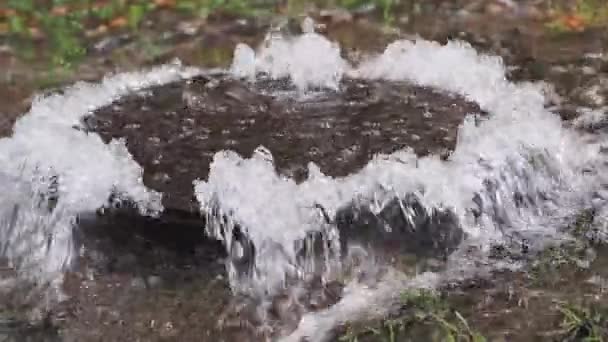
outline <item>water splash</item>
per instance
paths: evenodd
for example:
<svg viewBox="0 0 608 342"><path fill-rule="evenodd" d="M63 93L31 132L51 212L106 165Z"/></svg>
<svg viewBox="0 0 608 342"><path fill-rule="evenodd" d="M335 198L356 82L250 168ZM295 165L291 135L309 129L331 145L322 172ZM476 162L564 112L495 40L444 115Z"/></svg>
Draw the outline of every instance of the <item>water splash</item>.
<svg viewBox="0 0 608 342"><path fill-rule="evenodd" d="M306 315L290 338L310 337L321 340L333 325L369 314L371 307L380 315L403 286L435 286L441 281L498 267L485 258L492 244L525 239L533 249L559 234L557 228L577 211L593 203L589 194L601 182L600 141L588 142L580 133L563 127L559 117L546 110L542 86L533 84L515 84L507 81L501 58L481 55L466 43L452 42L445 45L424 41L396 41L381 54L355 68L340 57L340 47L312 31L308 22L302 36L286 38L270 34L257 53L245 45L238 45L230 72L236 77L253 80L261 73L276 79L288 78L300 92L322 89L340 90L340 82L345 75L367 79L406 81L455 93L479 104L489 114L488 118L468 117L460 127L457 146L446 162L438 156L417 157L411 150L402 150L389 155L378 155L357 173L339 179L326 176L313 164L309 165L309 178L300 183L276 173L271 152L261 146L250 159L226 150L215 155L207 181L195 181L195 192L207 219L207 234L224 241L233 259L228 266L232 289L264 297L282 290L292 282L318 272L326 280L339 276L344 265L340 237L334 220L341 211L360 207L378 215L389 205L413 195L427 218L437 209L452 213L467 236L461 249L451 255L445 274L424 274L411 279L390 271L380 278L375 289L354 281L348 284L342 301L328 310ZM54 284L74 257L70 231L79 213L92 211L107 204L111 195L136 202L144 215L160 211L160 195L142 185L142 170L132 159L121 140L105 145L97 135L87 133L79 122L83 116L133 90L190 76L200 71L169 66L144 73L131 73L108 77L100 85L78 84L60 95L36 99L31 111L16 123L13 136L0 140L0 205L0 251L27 279ZM403 205L400 209L407 222L416 227L412 206ZM472 254L465 246L477 246L479 251Z"/></svg>
<svg viewBox="0 0 608 342"><path fill-rule="evenodd" d="M309 313L303 316L297 329L290 334L279 339L282 342L296 342L307 340L319 342L326 340L333 328L355 320L366 320L383 317L392 305L399 301L400 292L394 289L405 290L409 288L432 288L438 284L438 278L435 274L429 273L422 274L414 281L406 278L400 273L391 271L380 280L378 286L371 288L355 282L349 283L346 288L343 299L337 304L321 312Z"/></svg>
<svg viewBox="0 0 608 342"><path fill-rule="evenodd" d="M418 157L408 150L377 156L361 171L343 178L333 178L323 175L315 165L310 165L309 178L300 183L276 173L270 153L262 147L249 159L227 151L217 153L211 166L208 180L195 182L195 191L204 213L212 213L208 233L225 240L228 246L234 243L233 230L237 226L259 253L253 261L253 279L233 279L239 286L244 282L263 293L270 293L284 284L286 275L301 271L293 260L299 251L297 241L301 241L311 232L325 232L332 237L332 247L339 239L329 219L354 203L377 213L393 200L415 195L427 213L438 207L453 213L467 236L460 251L452 255L449 269L444 276L453 278L505 265L493 264L485 257L493 244L510 244L513 239L524 242L531 248L539 248L561 233L557 230L580 210L591 205L590 194L601 181L600 143L586 141L579 132L563 127L559 117L545 109L544 85L529 83L514 84L508 81L502 59L480 54L468 44L456 41L442 45L422 40L393 42L382 54L370 58L356 69L340 58L338 49L321 36L308 33L292 39L276 38L257 51L255 73L267 73L276 78L288 77L300 90L315 85L338 89L340 77L345 74L360 78L410 82L455 93L477 103L490 114L488 118L467 117L459 130L457 147L446 162L436 156ZM319 315L304 319L294 336L312 336L315 329L323 326ZM479 251L472 256L463 246L475 246ZM378 291L374 301L392 291ZM282 258L268 251L281 249ZM335 261L337 253L329 253L333 256L325 262ZM405 217L411 208L402 208ZM372 300L357 307L364 309Z"/></svg>
<svg viewBox="0 0 608 342"><path fill-rule="evenodd" d="M251 48L244 44L238 44L235 51L231 71L236 77L252 78L259 73L264 73L275 79L289 78L295 87L301 91L321 88L338 89L340 82L349 65L341 58L339 45L314 32L314 23L309 19L302 25L305 33L296 37L288 37L272 32L268 34L261 47L256 54Z"/></svg>
<svg viewBox="0 0 608 342"><path fill-rule="evenodd" d="M142 181L142 169L132 160L123 140L117 140L105 145L98 135L87 133L79 121L94 109L110 104L119 97L139 89L194 75L199 71L175 65L168 65L145 72L125 73L107 77L99 84L79 83L66 89L62 93L34 99L31 110L16 122L11 137L0 139L0 232L0 257L7 259L10 265L17 270L19 277L42 286L52 285L56 291L61 281L63 270L73 262L75 254L72 238L72 229L80 213L92 212L109 204L110 197L114 196L114 203L127 199L136 203L142 214L153 215L162 210L160 194L146 188Z"/></svg>

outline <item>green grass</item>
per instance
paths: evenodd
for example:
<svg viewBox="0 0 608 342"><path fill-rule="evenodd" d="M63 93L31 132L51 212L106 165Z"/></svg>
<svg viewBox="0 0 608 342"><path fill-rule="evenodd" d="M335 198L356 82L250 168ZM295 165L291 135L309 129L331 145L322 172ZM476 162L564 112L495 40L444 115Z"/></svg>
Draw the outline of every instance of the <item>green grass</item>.
<svg viewBox="0 0 608 342"><path fill-rule="evenodd" d="M590 210L582 210L563 231L573 238L554 245L549 246L534 256L528 270L528 274L534 285L541 286L546 286L558 283L563 276L562 272L573 273L584 271L591 264L590 254L597 247L604 245L604 238L598 228L594 223L594 213Z"/></svg>
<svg viewBox="0 0 608 342"><path fill-rule="evenodd" d="M604 298L590 297L590 291L604 291L600 289L583 288L588 285L585 280L603 266L592 261L605 255L597 251L604 246L603 240L596 239L593 211L582 211L564 231L570 233L573 238L555 246L551 246L534 255L522 278L514 277L512 286L523 289L531 288L531 293L543 293L535 299L537 305L544 302L547 306L535 306L532 310L538 311L538 315L559 318L560 321L540 328L539 335L558 337L555 341L572 342L576 341L593 342L605 342L608 336L608 309ZM461 308L467 314L475 316L478 323L485 320L469 311L472 304L468 301L460 302L450 295L450 289L440 294L425 290L411 290L403 293L399 314L378 322L364 322L363 326L351 325L340 338L341 342L392 341L460 341L475 342L486 341L486 338L473 328L459 311ZM520 300L514 305L509 298L504 304L497 292L490 292L497 296L492 312L511 311L510 304L520 308ZM570 302L588 303L584 305L574 305ZM467 295L467 299L475 298L476 294ZM517 279L522 279L524 283L518 285ZM505 316L506 321L514 318ZM589 304L589 298L596 298ZM527 330L524 334L535 333Z"/></svg>
<svg viewBox="0 0 608 342"><path fill-rule="evenodd" d="M345 332L338 340L342 342L376 341L389 342L401 341L405 338L411 338L415 340L457 342L486 342L485 337L473 329L462 315L457 311L450 307L446 300L436 293L429 290L418 289L405 291L402 295L402 307L401 312L398 316L389 318L362 328L348 327Z"/></svg>
<svg viewBox="0 0 608 342"><path fill-rule="evenodd" d="M81 61L86 55L90 41L85 34L101 27L105 27L104 31L130 31L136 33L147 16L152 12L159 9L155 2L150 0L47 0L43 1L27 0L8 0L4 16L0 15L0 27L6 28L4 33L15 48L21 58L26 59L40 58L41 52L45 55L54 67L64 67L68 68ZM251 15L256 13L250 1L242 0L177 0L168 8L188 16L206 16L215 11L221 10L242 15ZM44 42L44 51L33 51L40 41Z"/></svg>
<svg viewBox="0 0 608 342"><path fill-rule="evenodd" d="M347 10L354 11L370 6L374 7L376 11L380 13L385 23L389 24L394 21L394 13L395 7L404 1L398 0L331 0L327 1L323 0L287 0L287 4L288 8L292 8L298 10L305 8L307 3L313 3L321 8L343 8Z"/></svg>
<svg viewBox="0 0 608 342"><path fill-rule="evenodd" d="M368 5L374 5L381 11L384 21L388 23L392 22L394 19L392 11L394 6L397 1L395 0L342 0L338 0L336 5L349 9L354 9L361 8Z"/></svg>
<svg viewBox="0 0 608 342"><path fill-rule="evenodd" d="M596 306L586 307L582 307L566 303L559 303L557 309L562 314L562 321L560 325L562 329L561 337L564 342L574 341L591 342L603 342L605 337L608 333L608 309Z"/></svg>
<svg viewBox="0 0 608 342"><path fill-rule="evenodd" d="M554 6L552 9L555 14L554 19L547 23L547 27L554 32L561 33L579 30L583 30L589 27L606 27L608 24L608 3L604 0L575 0L573 7L568 9L558 6Z"/></svg>
<svg viewBox="0 0 608 342"><path fill-rule="evenodd" d="M608 5L605 0L578 0L576 3L575 12L590 24L592 25L597 24L605 24L608 20Z"/></svg>
<svg viewBox="0 0 608 342"><path fill-rule="evenodd" d="M95 39L99 39L104 34L113 34L126 31L137 33L145 19L154 12L160 10L174 10L185 17L206 17L219 11L245 17L275 14L275 6L278 0L179 0L165 1L143 0L7 0L6 7L0 6L0 36L5 35L14 47L20 57L26 60L40 60L45 58L55 67L69 68L77 64L86 57L88 48L93 44L91 35L100 30ZM393 8L400 0L337 0L331 1L309 0L287 0L287 6L302 12L306 3L315 3L320 7L340 7L352 10L372 4L388 24L393 20ZM302 13L288 13L295 16Z"/></svg>

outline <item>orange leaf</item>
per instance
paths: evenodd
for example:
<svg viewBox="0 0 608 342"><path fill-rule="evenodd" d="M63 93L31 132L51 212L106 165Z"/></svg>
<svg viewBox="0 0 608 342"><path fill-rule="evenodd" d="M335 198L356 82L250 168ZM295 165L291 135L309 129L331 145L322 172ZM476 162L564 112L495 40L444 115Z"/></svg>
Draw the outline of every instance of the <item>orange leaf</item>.
<svg viewBox="0 0 608 342"><path fill-rule="evenodd" d="M68 7L66 6L58 6L52 8L51 13L52 14L56 16L65 16L68 12Z"/></svg>
<svg viewBox="0 0 608 342"><path fill-rule="evenodd" d="M125 17L121 16L114 19L109 22L109 27L112 28L121 28L127 25L128 23L127 19Z"/></svg>
<svg viewBox="0 0 608 342"><path fill-rule="evenodd" d="M166 7L170 8L175 7L176 3L176 1L174 0L154 0L154 4L158 7Z"/></svg>
<svg viewBox="0 0 608 342"><path fill-rule="evenodd" d="M15 10L11 9L1 9L0 7L0 17L5 17L7 18L13 16L17 14Z"/></svg>
<svg viewBox="0 0 608 342"><path fill-rule="evenodd" d="M39 28L35 27L30 27L29 30L28 28L30 36L34 39L40 39L44 36L43 35Z"/></svg>
<svg viewBox="0 0 608 342"><path fill-rule="evenodd" d="M84 34L88 37L97 37L107 33L108 29L107 25L101 25L92 30L87 30Z"/></svg>
<svg viewBox="0 0 608 342"><path fill-rule="evenodd" d="M574 14L570 15L569 15L562 17L562 21L565 26L572 30L580 31L584 30L584 29L586 25L585 19L578 15Z"/></svg>
<svg viewBox="0 0 608 342"><path fill-rule="evenodd" d="M97 1L90 6L92 10L99 10L108 4L108 1Z"/></svg>

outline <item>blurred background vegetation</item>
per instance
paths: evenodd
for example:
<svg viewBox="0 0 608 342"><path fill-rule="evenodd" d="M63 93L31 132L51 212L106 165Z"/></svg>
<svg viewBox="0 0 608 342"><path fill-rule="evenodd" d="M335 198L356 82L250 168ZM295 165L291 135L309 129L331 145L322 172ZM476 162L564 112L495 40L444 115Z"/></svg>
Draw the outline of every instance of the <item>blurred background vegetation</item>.
<svg viewBox="0 0 608 342"><path fill-rule="evenodd" d="M516 21L510 27L517 27L534 35L539 28L546 33L559 35L580 32L605 26L608 22L608 1L604 0L129 0L0 0L0 112L8 113L19 112L25 109L33 92L52 88L80 80L96 80L110 72L133 70L150 65L165 63L177 58L187 64L205 66L224 66L230 61L235 43L243 42L256 46L270 26L293 27L308 15L327 27L330 38L339 42L344 50L363 47L369 51L380 48L389 40L416 32L431 37L439 31L468 31L469 20L489 24ZM475 32L488 32L483 27L471 28ZM450 27L452 21L460 23Z"/></svg>
<svg viewBox="0 0 608 342"><path fill-rule="evenodd" d="M82 60L87 53L93 40L101 36L128 32L136 33L142 26L146 19L154 20L155 15L162 11L170 11L186 20L194 18L206 19L219 14L241 17L249 17L296 16L305 12L310 7L330 9L341 9L345 11L373 13L376 18L388 25L392 24L397 13L421 11L426 1L398 0L236 0L5 0L5 4L0 6L0 39L6 42L24 59L44 58L54 66L70 67ZM548 27L554 30L579 30L592 25L604 24L608 17L608 3L604 0L572 0L570 1L547 1L551 10L551 18L547 23Z"/></svg>
<svg viewBox="0 0 608 342"><path fill-rule="evenodd" d="M44 46L46 56L52 64L68 67L82 59L87 54L87 40L107 34L129 31L136 32L141 26L144 20L159 11L172 11L186 19L194 17L205 18L218 13L244 17L250 17L280 15L293 15L304 10L308 4L312 4L323 7L338 7L350 10L369 8L378 8L388 19L394 0L355 0L309 1L293 0L283 1L261 0L96 0L8 0L4 8L0 6L0 37L5 39L18 50L22 58L34 58L40 54L35 48Z"/></svg>

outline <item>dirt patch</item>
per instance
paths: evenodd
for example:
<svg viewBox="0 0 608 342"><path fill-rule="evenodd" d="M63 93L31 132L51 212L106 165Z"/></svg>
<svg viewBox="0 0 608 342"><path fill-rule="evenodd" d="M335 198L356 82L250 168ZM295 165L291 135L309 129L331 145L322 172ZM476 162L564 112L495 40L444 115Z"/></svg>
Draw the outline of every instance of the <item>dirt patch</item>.
<svg viewBox="0 0 608 342"><path fill-rule="evenodd" d="M247 157L260 145L272 151L278 170L300 181L306 176L308 162L315 162L325 174L332 176L345 176L362 168L376 154L393 152L410 146L417 154L440 153L446 154L455 147L457 129L466 115L481 115L481 109L457 96L403 83L396 83L344 80L340 92L326 92L305 100L290 99L280 95L263 95L269 90L277 91L290 85L283 82L253 85L229 79L204 77L147 90L142 94L125 97L112 105L96 111L88 121L91 130L98 132L106 141L120 137L126 138L127 147L144 170L144 181L153 188L164 192L165 207L190 211L197 209L192 199L192 181L198 178L205 179L214 154L223 150L233 150Z"/></svg>

